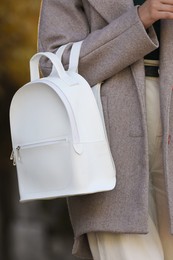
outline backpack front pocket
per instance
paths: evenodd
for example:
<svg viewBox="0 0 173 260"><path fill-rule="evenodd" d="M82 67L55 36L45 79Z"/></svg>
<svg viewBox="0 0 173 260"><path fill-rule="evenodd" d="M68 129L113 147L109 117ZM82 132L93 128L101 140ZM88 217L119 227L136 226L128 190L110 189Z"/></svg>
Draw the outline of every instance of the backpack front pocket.
<svg viewBox="0 0 173 260"><path fill-rule="evenodd" d="M19 187L21 194L47 193L59 190L65 188L69 184L70 180L71 162L70 157L71 145L66 137L63 137L52 140L41 141L36 143L20 145L17 146L14 152L15 161L16 163L19 181L20 185Z"/></svg>

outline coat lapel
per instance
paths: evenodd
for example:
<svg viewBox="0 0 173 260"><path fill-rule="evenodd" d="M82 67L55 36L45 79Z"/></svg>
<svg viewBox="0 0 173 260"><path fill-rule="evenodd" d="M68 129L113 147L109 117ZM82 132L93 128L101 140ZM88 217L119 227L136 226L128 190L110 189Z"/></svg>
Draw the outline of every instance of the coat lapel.
<svg viewBox="0 0 173 260"><path fill-rule="evenodd" d="M145 77L144 66L144 62L142 58L141 60L138 60L140 61L134 63L131 67L134 79L137 87L139 99L141 103L141 107L143 111L144 115L145 113Z"/></svg>
<svg viewBox="0 0 173 260"><path fill-rule="evenodd" d="M88 1L92 7L93 6L96 11L109 23L116 18L121 15L124 11L128 10L128 8L133 6L133 0L88 0Z"/></svg>

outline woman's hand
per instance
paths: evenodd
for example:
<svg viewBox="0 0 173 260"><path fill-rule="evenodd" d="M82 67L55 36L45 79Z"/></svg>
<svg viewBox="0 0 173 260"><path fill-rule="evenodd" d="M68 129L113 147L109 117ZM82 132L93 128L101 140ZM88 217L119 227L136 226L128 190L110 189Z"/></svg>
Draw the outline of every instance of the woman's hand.
<svg viewBox="0 0 173 260"><path fill-rule="evenodd" d="M158 20L163 19L173 19L173 0L146 0L145 3L140 6L138 12L139 10L139 16L143 24L146 29L152 25L152 24Z"/></svg>

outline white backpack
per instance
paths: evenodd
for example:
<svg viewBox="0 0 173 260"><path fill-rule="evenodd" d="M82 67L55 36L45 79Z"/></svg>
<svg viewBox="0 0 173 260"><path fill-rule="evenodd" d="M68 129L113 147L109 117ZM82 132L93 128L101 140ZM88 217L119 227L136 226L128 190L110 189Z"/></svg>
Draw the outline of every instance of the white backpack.
<svg viewBox="0 0 173 260"><path fill-rule="evenodd" d="M17 169L20 199L22 201L78 195L98 192L110 190L115 187L116 179L115 168L108 143L102 119L95 99L91 88L87 82L77 71L81 41L72 45L68 71L65 71L61 61L61 56L65 47L61 48L57 55L48 52L35 54L30 61L30 65L31 81L19 89L15 94L12 100L10 110L10 120L12 143L13 150L12 155L13 162ZM48 77L40 78L38 65L41 57L46 56L53 64L52 72ZM100 90L95 88L97 95Z"/></svg>

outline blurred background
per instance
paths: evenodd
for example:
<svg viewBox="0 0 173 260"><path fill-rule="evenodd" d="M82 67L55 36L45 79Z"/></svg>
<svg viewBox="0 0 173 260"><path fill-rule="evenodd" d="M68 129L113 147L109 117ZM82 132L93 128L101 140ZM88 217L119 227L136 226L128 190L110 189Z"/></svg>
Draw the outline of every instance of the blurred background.
<svg viewBox="0 0 173 260"><path fill-rule="evenodd" d="M37 50L37 31L39 16L40 0L29 0L25 1L19 0L2 0L0 4L0 29L1 33L0 40L0 260L72 260L77 259L71 256L71 252L73 241L73 236L71 226L69 220L66 203L65 199L57 199L48 201L19 203L19 199L17 178L16 174L16 170L9 159L11 152L11 144L9 124L9 108L12 97L19 87L29 81L29 59Z"/></svg>

